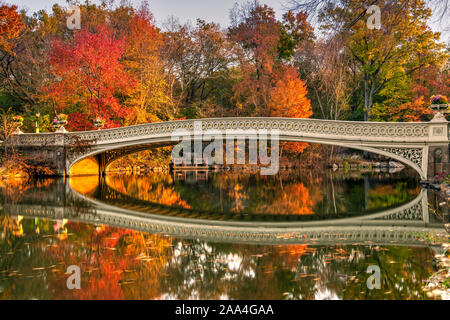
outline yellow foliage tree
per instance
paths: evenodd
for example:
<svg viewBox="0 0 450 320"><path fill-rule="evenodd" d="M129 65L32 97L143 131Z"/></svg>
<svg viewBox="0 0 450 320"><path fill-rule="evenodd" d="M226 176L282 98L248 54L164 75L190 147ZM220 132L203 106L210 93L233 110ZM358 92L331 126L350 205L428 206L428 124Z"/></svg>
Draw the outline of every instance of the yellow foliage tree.
<svg viewBox="0 0 450 320"><path fill-rule="evenodd" d="M125 52L124 63L130 72L138 77L138 85L133 93L126 102L135 109L134 113L127 119L129 124L135 124L160 121L165 118L171 118L167 115L165 107L170 104L170 98L168 94L168 87L163 70L160 57L160 50L162 43L162 35L154 24L153 16L148 9L146 4L144 3L131 20L129 24L129 33L127 36L127 44Z"/></svg>

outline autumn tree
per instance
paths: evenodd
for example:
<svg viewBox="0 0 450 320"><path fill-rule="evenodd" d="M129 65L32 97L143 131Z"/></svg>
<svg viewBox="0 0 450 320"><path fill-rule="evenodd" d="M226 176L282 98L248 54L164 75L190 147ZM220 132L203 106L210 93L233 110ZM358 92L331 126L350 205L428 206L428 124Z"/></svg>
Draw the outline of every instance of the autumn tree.
<svg viewBox="0 0 450 320"><path fill-rule="evenodd" d="M271 116L281 117L302 118L309 118L312 114L310 101L307 97L307 91L305 83L299 78L296 69L292 67L288 67L283 73L281 78L277 81L275 86L270 91L270 97L269 108Z"/></svg>
<svg viewBox="0 0 450 320"><path fill-rule="evenodd" d="M198 19L195 27L189 24L181 25L176 20L172 20L167 23L167 30L164 34L164 43L163 54L169 82L170 92L173 103L173 113L190 117L197 117L207 109L216 107L215 102L211 98L215 92L220 91L228 74L228 68L232 60L229 44L224 33L218 24L206 22Z"/></svg>
<svg viewBox="0 0 450 320"><path fill-rule="evenodd" d="M52 51L54 39L63 39L67 43L72 42L76 31L67 29L67 21L70 11L55 4L49 12L41 10L31 15L27 15L23 12L19 15L24 25L19 37L15 38L10 41L13 46L10 53L0 48L0 81L2 85L0 92L0 102L3 106L10 107L17 113L26 113L23 130L34 130L34 112L41 112L40 125L41 129L51 128L50 115L54 115L54 103L49 105L44 88L48 87L52 76L50 69L50 51ZM90 32L95 33L99 25L107 25L114 30L117 37L127 34L129 22L134 14L134 8L130 5L122 4L113 9L104 3L98 5L86 3L80 5L82 20L82 27L87 28ZM76 112L78 116L71 116L70 121L74 127L83 128L90 128L90 117L74 104L65 112L70 113Z"/></svg>
<svg viewBox="0 0 450 320"><path fill-rule="evenodd" d="M338 3L345 8L350 5L353 0L287 0L287 5L291 10L298 11L305 11L309 13L313 18L316 18L324 7L330 4L334 4ZM450 0L433 0L428 2L431 8L436 14L436 21L441 23L445 30L449 30L449 20L445 18L447 17L450 11ZM365 9L359 14L352 23L364 17L365 13ZM372 0L368 5L376 5L378 2L378 0Z"/></svg>
<svg viewBox="0 0 450 320"><path fill-rule="evenodd" d="M132 93L126 103L133 108L133 112L130 116L130 123L144 123L170 119L172 115L168 112L171 102L170 97L168 94L168 86L164 72L161 54L161 49L163 44L162 35L155 26L153 16L149 10L145 2L134 14L128 25L128 33L126 36L126 48L124 53L123 62L129 72L133 75L137 77L137 85Z"/></svg>
<svg viewBox="0 0 450 320"><path fill-rule="evenodd" d="M54 80L49 85L46 91L46 100L54 106L55 111L65 111L75 107L76 113L72 113L72 118L79 117L84 114L84 123L79 123L79 127L73 129L86 129L93 127L88 121L99 115L106 120L106 127L114 127L120 125L125 117L130 113L129 108L124 108L121 98L132 90L135 85L135 80L126 71L120 60L123 54L126 41L122 38L117 39L112 29L106 26L99 26L95 33L85 30L77 31L72 41L66 42L56 39L53 44L50 60ZM69 125L71 120L69 117Z"/></svg>
<svg viewBox="0 0 450 320"><path fill-rule="evenodd" d="M17 106L17 111L29 111L37 101L37 96L41 87L43 78L46 76L46 59L47 45L46 38L41 31L47 27L47 24L41 20L41 16L34 20L28 19L16 12L16 6L0 6L0 80L2 84L1 92L5 101L1 101L8 106ZM42 24L41 28L37 28L39 22Z"/></svg>
<svg viewBox="0 0 450 320"><path fill-rule="evenodd" d="M429 97L433 95L441 94L446 96L450 96L450 47L447 48L448 57L446 63L441 67L435 65L431 65L420 69L412 76L412 81L413 91L415 98L419 98L421 96Z"/></svg>
<svg viewBox="0 0 450 320"><path fill-rule="evenodd" d="M229 30L229 38L236 44L235 51L239 64L242 80L234 88L238 108L245 108L245 115L268 115L269 111L267 107L270 102L270 92L275 80L283 69L285 63L291 59L299 43L313 38L313 29L306 21L307 15L301 12L296 15L290 12L284 15L282 22L276 19L274 10L266 5L261 5L257 2L246 3L243 7L236 6L232 12L232 24Z"/></svg>
<svg viewBox="0 0 450 320"><path fill-rule="evenodd" d="M429 108L429 101L424 100L424 97L420 97L412 102L408 102L401 105L388 108L387 113L384 117L391 121L411 122L426 121L430 119L426 116L433 114Z"/></svg>
<svg viewBox="0 0 450 320"><path fill-rule="evenodd" d="M24 23L21 16L17 11L17 6L0 5L0 50L4 51L11 54L14 54L12 50L15 45L11 41L19 37L20 34L24 27Z"/></svg>
<svg viewBox="0 0 450 320"><path fill-rule="evenodd" d="M236 49L242 75L242 80L239 84L235 86L235 96L238 106L242 105L251 115L267 115L268 112L266 108L269 103L270 97L270 92L276 59L278 54L277 50L280 39L280 28L275 16L274 10L266 5L262 6L257 5L249 8L248 15L243 17L239 24L232 26L229 31L230 38L239 45Z"/></svg>
<svg viewBox="0 0 450 320"><path fill-rule="evenodd" d="M322 39L315 42L314 46L297 50L294 58L294 62L299 72L301 78L305 80L308 84L309 96L315 117L324 119L337 120L343 119L348 115L351 106L350 102L354 91L358 89L358 81L355 81L356 68L347 55L342 44L335 38L329 39Z"/></svg>
<svg viewBox="0 0 450 320"><path fill-rule="evenodd" d="M275 86L270 91L270 97L269 108L271 116L297 118L309 118L314 113L312 113L310 101L307 97L307 90L305 84L298 76L296 69L292 67L288 67L283 73L281 78L277 81ZM289 143L286 148L292 151L300 152L307 147L307 143Z"/></svg>
<svg viewBox="0 0 450 320"><path fill-rule="evenodd" d="M324 30L329 30L333 34L337 33L352 58L359 66L360 79L363 92L363 101L365 120L370 118L375 95L389 83L399 77L409 76L420 68L433 64L440 65L446 57L442 51L443 45L439 43L439 33L435 33L428 27L427 22L431 15L431 10L426 7L425 1L421 0L406 1L378 1L377 5L381 8L382 22L380 29L368 29L366 21L363 17L366 13L366 7L372 4L371 0L360 2L343 0L339 1L329 1L321 13L320 18ZM394 72L400 69L405 72Z"/></svg>

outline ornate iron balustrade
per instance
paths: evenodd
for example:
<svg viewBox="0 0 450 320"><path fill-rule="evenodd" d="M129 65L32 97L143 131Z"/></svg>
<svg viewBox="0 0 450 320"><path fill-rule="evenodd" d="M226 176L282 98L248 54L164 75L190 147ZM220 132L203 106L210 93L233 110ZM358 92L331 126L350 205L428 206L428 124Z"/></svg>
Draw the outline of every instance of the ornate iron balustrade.
<svg viewBox="0 0 450 320"><path fill-rule="evenodd" d="M216 118L210 119L183 120L144 124L120 128L78 132L33 134L22 134L14 136L14 141L16 145L25 147L54 146L70 147L75 140L82 141L90 141L91 147L81 152L66 151L66 172L70 171L71 166L78 161L91 155L104 154L107 160L105 165L123 155L142 150L144 145L148 146L157 143L170 143L173 137L182 130L191 136L197 133L196 128L200 127L204 134L206 130L218 130L225 135L227 130L241 130L244 134L258 130L277 130L280 141L300 141L335 145L362 150L379 154L401 161L415 169L425 180L427 176L429 147L433 145L441 145L448 144L448 123L444 121L436 121L411 123L338 121L330 120L282 118ZM126 148L126 152L121 152Z"/></svg>
<svg viewBox="0 0 450 320"><path fill-rule="evenodd" d="M201 121L203 130L214 129L219 130L236 129L245 130L254 129L279 130L280 134L322 137L327 138L336 137L347 140L382 141L404 141L411 138L413 142L429 141L430 132L429 128L437 124L430 122L424 123L376 122L339 121L329 120L282 118L217 118L211 119L183 120L153 123L110 129L76 132L69 132L65 134L65 143L70 143L70 136L76 136L88 140L95 140L97 144L113 143L118 140L141 138L145 136L167 136L180 129L194 133L194 125L195 121ZM17 142L22 145L33 145L50 144L55 142L55 136L61 133L43 133L41 134L21 134ZM434 131L442 135L447 132Z"/></svg>

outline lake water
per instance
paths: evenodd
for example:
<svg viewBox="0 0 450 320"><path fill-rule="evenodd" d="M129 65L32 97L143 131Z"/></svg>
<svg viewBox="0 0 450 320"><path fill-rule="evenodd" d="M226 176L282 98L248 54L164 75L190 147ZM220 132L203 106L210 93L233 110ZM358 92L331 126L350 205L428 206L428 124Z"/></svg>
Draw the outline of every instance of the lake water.
<svg viewBox="0 0 450 320"><path fill-rule="evenodd" d="M93 176L43 180L2 186L0 221L0 299L427 299L421 287L434 272L432 259L437 249L430 244L430 239L443 232L442 224L434 213L438 200L434 194L419 189L417 175L407 170L397 173L337 173L325 170L316 175L310 172L284 172L274 176L228 172L195 172L153 173L142 175L108 175L104 178ZM68 289L68 266L79 266L81 273L81 289ZM378 266L380 271L380 288L368 289L369 266Z"/></svg>

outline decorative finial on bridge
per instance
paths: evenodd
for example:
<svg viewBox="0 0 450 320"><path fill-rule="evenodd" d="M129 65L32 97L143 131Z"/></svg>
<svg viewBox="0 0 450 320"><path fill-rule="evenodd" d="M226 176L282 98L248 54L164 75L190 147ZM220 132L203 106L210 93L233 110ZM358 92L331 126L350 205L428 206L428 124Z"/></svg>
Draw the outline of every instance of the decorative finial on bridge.
<svg viewBox="0 0 450 320"><path fill-rule="evenodd" d="M94 126L99 130L100 130L104 127L105 123L105 121L101 118L97 116L95 120L94 121Z"/></svg>
<svg viewBox="0 0 450 320"><path fill-rule="evenodd" d="M65 133L67 132L64 127L68 122L68 117L66 114L60 113L62 114L58 114L53 120L53 127L57 130L54 132L61 133Z"/></svg>
<svg viewBox="0 0 450 320"><path fill-rule="evenodd" d="M23 124L24 119L23 117L19 115L16 115L12 117L12 120L16 128L13 133L14 134L23 134L23 133L20 129L20 128Z"/></svg>
<svg viewBox="0 0 450 320"><path fill-rule="evenodd" d="M430 110L434 111L434 116L431 122L446 122L447 120L445 115L448 113L448 100L446 96L440 95L436 95L431 97L431 101Z"/></svg>

